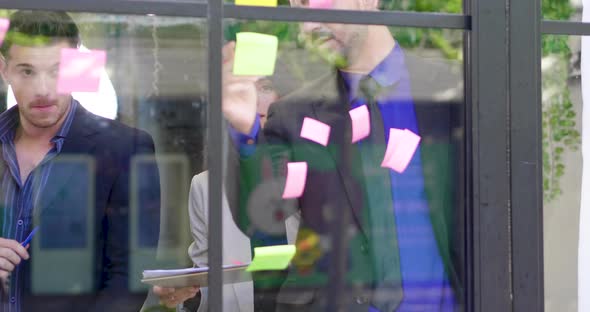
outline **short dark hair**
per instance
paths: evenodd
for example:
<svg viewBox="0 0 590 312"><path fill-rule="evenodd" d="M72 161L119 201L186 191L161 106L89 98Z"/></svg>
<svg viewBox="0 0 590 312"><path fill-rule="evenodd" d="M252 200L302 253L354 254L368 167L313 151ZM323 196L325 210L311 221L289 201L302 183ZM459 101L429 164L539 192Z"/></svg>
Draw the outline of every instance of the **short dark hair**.
<svg viewBox="0 0 590 312"><path fill-rule="evenodd" d="M66 12L52 11L45 11L24 10L14 12L10 17L10 24L3 43L0 49L0 53L7 58L7 54L13 44L25 46L44 46L51 45L63 40L68 42L71 47L78 47L80 42L79 29L71 17Z"/></svg>

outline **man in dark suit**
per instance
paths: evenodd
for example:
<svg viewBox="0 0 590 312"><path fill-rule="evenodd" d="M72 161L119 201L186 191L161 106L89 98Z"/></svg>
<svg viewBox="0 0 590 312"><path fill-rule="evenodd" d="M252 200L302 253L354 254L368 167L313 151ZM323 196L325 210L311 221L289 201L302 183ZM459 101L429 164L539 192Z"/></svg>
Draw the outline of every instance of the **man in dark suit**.
<svg viewBox="0 0 590 312"><path fill-rule="evenodd" d="M271 159L274 172L274 182L284 185L285 165L289 162L306 162L308 166L306 186L302 195L296 199L301 215L296 255L292 261L290 273L278 298L280 311L451 311L457 309L460 298L458 281L452 264L447 261L449 251L435 234L448 232L448 226L438 213L430 212L425 193L420 148L414 155L407 169L401 173L380 167L391 128L406 129L419 134L418 125L404 53L385 26L317 23L310 22L301 24L302 34L309 46L324 56L336 67L334 71L272 106L269 112L266 127L261 131L255 112L255 77L239 77L231 74L234 44L224 46L224 84L223 113L233 129L242 135L233 141L236 148L230 158L226 189L234 217L249 213L247 204L273 183L260 178L255 172L263 159ZM352 144L352 126L348 111L365 104L370 113L370 136ZM324 146L301 137L302 124L306 116L331 126L328 144ZM378 0L332 0L332 9L378 10ZM276 220L276 209L268 212L272 217L253 214L249 216L261 220ZM308 6L309 1L291 0L292 6ZM278 205L285 205L292 200L285 200Z"/></svg>
<svg viewBox="0 0 590 312"><path fill-rule="evenodd" d="M144 299L144 294L131 294L128 289L129 275L129 227L131 162L136 155L154 155L153 139L147 133L92 114L84 109L70 94L58 94L56 86L62 48L78 48L80 38L77 26L65 12L18 11L11 16L9 29L2 47L1 73L6 83L12 86L18 105L0 115L0 223L2 235L0 239L0 276L3 286L0 311L139 311ZM140 242L152 243L158 239L160 199L158 167L154 164L141 175L150 177L139 183L139 190L153 198L151 207L143 207L141 218L156 230L139 238ZM35 227L39 228L32 243L20 245Z"/></svg>

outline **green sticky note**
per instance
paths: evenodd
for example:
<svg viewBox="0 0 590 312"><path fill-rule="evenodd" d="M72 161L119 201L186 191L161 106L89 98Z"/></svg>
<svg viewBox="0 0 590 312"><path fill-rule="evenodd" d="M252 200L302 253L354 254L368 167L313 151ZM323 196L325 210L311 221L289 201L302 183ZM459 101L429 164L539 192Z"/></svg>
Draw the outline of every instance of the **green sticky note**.
<svg viewBox="0 0 590 312"><path fill-rule="evenodd" d="M277 0L235 0L235 4L237 5L254 6L261 6L276 7L277 5Z"/></svg>
<svg viewBox="0 0 590 312"><path fill-rule="evenodd" d="M233 75L264 76L271 76L274 72L278 48L278 38L275 36L250 32L242 32L236 34L237 40L236 44L233 71Z"/></svg>
<svg viewBox="0 0 590 312"><path fill-rule="evenodd" d="M256 247L254 250L255 256L251 263L248 267L246 271L250 272L252 271L275 270L283 270L287 268L296 251L295 245L277 245L279 246Z"/></svg>

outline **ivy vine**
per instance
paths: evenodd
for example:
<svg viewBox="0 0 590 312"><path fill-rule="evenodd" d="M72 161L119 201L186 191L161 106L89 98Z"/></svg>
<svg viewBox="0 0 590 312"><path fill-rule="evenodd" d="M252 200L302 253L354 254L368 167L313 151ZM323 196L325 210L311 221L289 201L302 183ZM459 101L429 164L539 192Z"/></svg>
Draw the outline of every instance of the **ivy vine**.
<svg viewBox="0 0 590 312"><path fill-rule="evenodd" d="M544 73L542 77L543 102L542 109L542 139L543 161L543 180L544 202L549 202L557 198L562 192L560 181L566 171L563 156L566 151L572 152L579 149L581 138L580 134L576 127L576 112L572 103L568 83L570 68L571 51L568 42L568 36L544 35L542 39L542 50L543 62L551 72ZM569 0L542 0L543 18L558 20L569 20L573 12Z"/></svg>

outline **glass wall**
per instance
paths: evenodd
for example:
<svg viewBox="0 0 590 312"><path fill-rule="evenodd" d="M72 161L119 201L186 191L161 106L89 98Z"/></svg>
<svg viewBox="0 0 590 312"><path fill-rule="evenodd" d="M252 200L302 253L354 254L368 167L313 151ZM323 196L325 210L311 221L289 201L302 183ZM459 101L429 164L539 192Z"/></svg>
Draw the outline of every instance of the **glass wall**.
<svg viewBox="0 0 590 312"><path fill-rule="evenodd" d="M582 13L583 1L579 0L542 0L542 12L543 18L549 20L572 21L582 21Z"/></svg>
<svg viewBox="0 0 590 312"><path fill-rule="evenodd" d="M42 311L130 311L199 310L245 311L338 310L381 311L498 311L524 297L521 290L537 289L537 285L519 285L510 278L520 265L510 240L535 234L511 227L511 186L511 116L510 63L529 52L511 50L505 1L434 1L278 0L279 9L234 8L229 1L225 15L217 16L213 1L121 1L121 7L92 2L8 2L0 0L0 7L41 8L12 21L3 44L0 129L0 214L1 218L0 263L0 310ZM543 41L543 178L545 223L545 298L547 310L576 309L574 259L576 223L576 179L568 165L581 162L581 96L576 96L579 62L570 38L546 35ZM222 78L211 67L219 53L209 35L223 33ZM570 10L544 5L545 18L572 19L577 3ZM198 272L222 265L222 285L207 286L208 280L217 281L215 270L206 279ZM67 10L79 29L79 36L63 12ZM322 20L316 9L333 9ZM184 268L189 271L172 272L146 271ZM14 10L1 10L0 17L7 18ZM372 25L371 16L389 25ZM315 10L290 10L291 6Z"/></svg>
<svg viewBox="0 0 590 312"><path fill-rule="evenodd" d="M463 86L462 31L303 22L299 24L260 21L225 20L225 41L236 41L235 56L225 57L234 68L225 70L225 97L234 99L233 85L248 84L250 78L236 74L236 66L247 57L243 37L247 32L275 36L278 41L278 57L273 73L263 74L276 91L274 100L264 103L258 92L259 136L243 133L244 139L232 137L238 149L233 152L239 167L234 187L239 204L234 214L238 225L250 238L254 261L261 261L264 250L292 247L295 252L288 269L273 268L253 272L255 311L268 311L299 308L329 310L333 307L384 307L395 305L411 310L461 310L464 303L464 182L465 164L463 160L465 99ZM376 40L370 37L354 38L369 32L378 37L378 43L365 58L377 58L378 62L354 64L356 49L363 50L363 40ZM399 149L409 148L406 165L390 163L386 155L395 143ZM446 48L441 48L421 40L425 36L438 38ZM234 47L230 42L223 51L231 55ZM371 292L379 284L379 298ZM409 135L395 138L396 130ZM411 137L420 139L412 149ZM365 110L364 115L356 116L355 111ZM224 264L231 264L231 259L224 259ZM224 242L235 241L224 236ZM370 70L362 75L365 65ZM368 132L362 133L363 122ZM266 53L262 48L256 55Z"/></svg>
<svg viewBox="0 0 590 312"><path fill-rule="evenodd" d="M4 279L3 308L14 309L18 307L25 311L67 311L74 305L76 310L117 311L137 311L143 306L159 306L159 299L146 296L149 285L140 282L144 269L192 267L187 249L191 241L187 204L191 177L196 173L203 171L207 105L207 76L200 74L205 71L207 53L205 39L207 31L204 21L192 18L74 13L70 15L79 28L80 48L66 40L53 44L42 44L55 30L39 27L38 33L23 25L30 23L70 26L61 12L30 11L14 22L4 41L3 94L3 133L2 201L3 239L21 242L32 232L36 231L27 247L29 259L16 266L9 279ZM29 148L21 150L29 129L38 128L56 135L47 154ZM54 124L44 119L60 115L63 107L65 116ZM8 159L17 160L21 166L6 165ZM3 11L4 17L13 11Z"/></svg>

